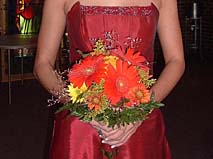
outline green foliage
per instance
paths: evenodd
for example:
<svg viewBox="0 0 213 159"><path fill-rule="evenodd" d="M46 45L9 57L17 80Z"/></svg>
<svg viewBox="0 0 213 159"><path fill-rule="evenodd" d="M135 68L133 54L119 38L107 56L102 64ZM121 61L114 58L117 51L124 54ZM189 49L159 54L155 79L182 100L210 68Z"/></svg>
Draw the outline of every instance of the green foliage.
<svg viewBox="0 0 213 159"><path fill-rule="evenodd" d="M140 69L139 67L137 68L138 70L141 81L140 82L145 84L146 88L150 88L154 83L155 85L156 79L150 79L149 71L144 71L146 70Z"/></svg>
<svg viewBox="0 0 213 159"><path fill-rule="evenodd" d="M152 94L151 100L150 102L145 104L141 104L138 106L131 107L123 106L122 108L118 107L113 107L116 109L113 109L107 105L110 103L106 103L105 107L99 111L91 110L88 108L86 104L73 103L69 103L61 107L58 111L58 112L66 110L69 110L71 115L77 116L79 119L85 122L89 122L93 120L105 122L109 127L120 126L125 126L123 125L134 123L138 121L142 121L148 118L148 116L154 108L155 109L156 109L165 105L163 104L154 100L154 96ZM125 98L122 103L125 105ZM104 101L105 100L107 98L103 97Z"/></svg>
<svg viewBox="0 0 213 159"><path fill-rule="evenodd" d="M102 152L105 157L109 159L113 159L113 157L117 155L119 151L117 148L115 149L111 152L106 151L105 149L101 149Z"/></svg>
<svg viewBox="0 0 213 159"><path fill-rule="evenodd" d="M96 43L95 46L96 47L92 50L97 53L104 54L106 53L106 50L103 44L103 41L99 39Z"/></svg>
<svg viewBox="0 0 213 159"><path fill-rule="evenodd" d="M106 50L103 44L103 42L100 38L96 43L94 48L93 51L97 54L106 54L107 51ZM91 53L90 52L86 53L81 51L82 50L75 50L84 58L90 55Z"/></svg>

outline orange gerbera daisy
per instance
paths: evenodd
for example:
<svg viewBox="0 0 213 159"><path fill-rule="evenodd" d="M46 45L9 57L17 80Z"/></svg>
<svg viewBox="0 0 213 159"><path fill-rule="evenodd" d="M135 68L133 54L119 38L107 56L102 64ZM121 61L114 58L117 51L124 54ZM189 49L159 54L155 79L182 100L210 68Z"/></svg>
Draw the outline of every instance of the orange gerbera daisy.
<svg viewBox="0 0 213 159"><path fill-rule="evenodd" d="M140 80L138 76L138 73L134 67L129 65L128 63L118 59L116 62L116 69L110 64L109 63L108 68L105 78L104 76L105 81L104 86L104 92L109 99L112 105L116 105L121 99L121 98L125 98L129 89L138 85L138 81Z"/></svg>
<svg viewBox="0 0 213 159"><path fill-rule="evenodd" d="M128 94L128 98L132 99L131 100L131 104L135 104L137 105L147 103L150 101L150 96L151 98L150 92L145 86L143 83L139 84L138 86L134 87L130 90Z"/></svg>
<svg viewBox="0 0 213 159"><path fill-rule="evenodd" d="M101 95L96 95L89 97L87 100L88 106L90 110L94 109L96 111L100 110L101 106L100 108L101 102Z"/></svg>
<svg viewBox="0 0 213 159"><path fill-rule="evenodd" d="M73 87L78 87L80 88L84 82L86 82L85 83L87 87L91 86L92 82L99 83L102 77L105 72L105 67L106 65L103 59L103 56L99 55L101 56L88 56L84 59L79 64L75 64L72 68L68 75L69 81L75 86Z"/></svg>

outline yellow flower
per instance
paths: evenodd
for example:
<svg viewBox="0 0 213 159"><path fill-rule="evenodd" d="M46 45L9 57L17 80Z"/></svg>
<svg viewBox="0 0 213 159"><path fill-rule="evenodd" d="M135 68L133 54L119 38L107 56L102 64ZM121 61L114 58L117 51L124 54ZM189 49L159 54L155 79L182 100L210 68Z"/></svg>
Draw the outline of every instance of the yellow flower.
<svg viewBox="0 0 213 159"><path fill-rule="evenodd" d="M116 70L116 62L118 58L118 57L110 55L111 56L106 56L104 59L106 64L111 64Z"/></svg>
<svg viewBox="0 0 213 159"><path fill-rule="evenodd" d="M79 98L79 94L80 95L86 91L87 89L86 85L85 84L84 82L83 85L79 88L77 87L73 87L73 84L70 84L68 87L68 91L70 98L71 96L72 103L77 102L77 103L81 103L84 102L84 98L83 97Z"/></svg>

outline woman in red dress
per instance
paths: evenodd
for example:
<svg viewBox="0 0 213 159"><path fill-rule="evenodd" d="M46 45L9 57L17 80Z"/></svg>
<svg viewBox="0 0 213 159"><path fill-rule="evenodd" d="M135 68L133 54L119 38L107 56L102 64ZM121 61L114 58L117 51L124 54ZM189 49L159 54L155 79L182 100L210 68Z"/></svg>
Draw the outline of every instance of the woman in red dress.
<svg viewBox="0 0 213 159"><path fill-rule="evenodd" d="M67 28L70 45L70 63L73 63L82 57L76 50L80 50L85 53L92 50L95 41L100 38L104 39L108 42L105 47L113 49L119 46L123 49L130 47L140 52L151 64L153 60L154 41L156 32L157 31L160 39L165 61L165 66L155 85L151 89L154 93L157 101L162 101L174 87L183 73L185 64L184 59L181 33L178 19L177 6L176 0L136 0L132 1L126 0L83 0L79 1L73 0L46 0L44 6L42 23L38 42L38 46L34 70L36 77L47 90L54 95L52 90L59 91L65 87L54 72L54 66L61 39L65 28ZM150 114L148 119L144 121L113 129L109 128L105 125L96 122L86 123L81 122L75 117L67 118L67 111L56 115L50 154L50 159L103 159L104 157L100 149L107 144L111 150L117 149L120 151L115 158L118 159L170 159L171 155L165 135L164 121L160 110L156 109ZM101 135L96 131L101 129ZM61 99L62 102L67 99ZM150 65L151 70L153 65Z"/></svg>

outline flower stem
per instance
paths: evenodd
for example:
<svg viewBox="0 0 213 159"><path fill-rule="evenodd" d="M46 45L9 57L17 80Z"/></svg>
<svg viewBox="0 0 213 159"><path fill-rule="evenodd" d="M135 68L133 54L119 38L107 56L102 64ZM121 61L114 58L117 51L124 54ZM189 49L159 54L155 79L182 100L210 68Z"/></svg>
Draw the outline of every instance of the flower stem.
<svg viewBox="0 0 213 159"><path fill-rule="evenodd" d="M112 151L108 151L103 148L101 150L104 156L108 159L113 159L115 155L116 156L117 156L119 151L118 148L112 149L110 150Z"/></svg>

